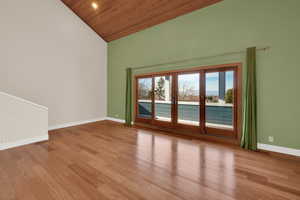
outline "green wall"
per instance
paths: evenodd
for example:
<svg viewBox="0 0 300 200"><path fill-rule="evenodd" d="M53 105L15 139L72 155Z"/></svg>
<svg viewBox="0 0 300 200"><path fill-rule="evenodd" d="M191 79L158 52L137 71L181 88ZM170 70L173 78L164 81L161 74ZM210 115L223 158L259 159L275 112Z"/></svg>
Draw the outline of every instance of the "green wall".
<svg viewBox="0 0 300 200"><path fill-rule="evenodd" d="M258 53L258 67L257 71L258 85L258 135L260 143L270 144L300 149L300 80L300 39L300 11L300 0L225 0L220 3L201 10L196 11L121 39L109 43L108 48L108 116L123 119L125 110L125 68L130 67L136 67L201 56L209 56L234 51L243 50L251 46L263 47L272 46L269 51ZM156 71L214 64L221 64L235 62L245 62L245 55L235 55L203 59L196 61L183 63L171 66L163 66L147 71ZM268 143L268 136L274 136L274 143ZM136 70L135 73L144 73L145 71Z"/></svg>

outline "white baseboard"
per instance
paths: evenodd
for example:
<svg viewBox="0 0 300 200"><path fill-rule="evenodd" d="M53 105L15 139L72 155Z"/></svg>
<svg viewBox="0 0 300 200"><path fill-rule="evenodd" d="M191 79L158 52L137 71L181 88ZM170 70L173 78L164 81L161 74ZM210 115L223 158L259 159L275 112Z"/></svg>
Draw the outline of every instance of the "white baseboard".
<svg viewBox="0 0 300 200"><path fill-rule="evenodd" d="M113 121L121 123L125 123L125 120L121 119L114 118L110 117L106 117L106 121L107 120Z"/></svg>
<svg viewBox="0 0 300 200"><path fill-rule="evenodd" d="M114 121L120 123L125 123L125 120L116 118L108 117L106 117L106 120ZM134 125L134 123L132 120L131 124Z"/></svg>
<svg viewBox="0 0 300 200"><path fill-rule="evenodd" d="M3 150L12 148L21 146L31 144L33 143L45 141L49 139L48 134L47 135L41 136L39 136L32 138L21 140L14 142L7 143L1 144L0 145L0 150Z"/></svg>
<svg viewBox="0 0 300 200"><path fill-rule="evenodd" d="M258 143L258 149L270 151L280 153L287 154L295 156L299 156L300 158L300 150L298 149L289 148L285 147L277 146L273 145L265 144Z"/></svg>
<svg viewBox="0 0 300 200"><path fill-rule="evenodd" d="M117 122L121 123L125 123L125 120L109 117L104 117L102 118L97 118L88 120L73 122L62 124L61 125L49 126L48 130L50 131L53 130L64 128L75 126L81 125L85 124L99 121L108 120Z"/></svg>
<svg viewBox="0 0 300 200"><path fill-rule="evenodd" d="M106 118L104 117L102 118L97 118L88 120L73 122L62 124L61 125L49 126L48 130L50 131L53 130L64 128L70 127L74 126L81 125L94 122L101 121L105 120Z"/></svg>

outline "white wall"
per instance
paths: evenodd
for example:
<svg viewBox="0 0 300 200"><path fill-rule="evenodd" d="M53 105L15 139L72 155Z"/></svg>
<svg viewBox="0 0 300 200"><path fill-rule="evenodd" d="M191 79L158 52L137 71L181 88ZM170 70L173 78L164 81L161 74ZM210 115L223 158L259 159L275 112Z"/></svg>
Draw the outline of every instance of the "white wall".
<svg viewBox="0 0 300 200"><path fill-rule="evenodd" d="M14 147L44 140L48 140L48 110L47 108L13 96L0 92L0 123L1 121L0 130L0 150Z"/></svg>
<svg viewBox="0 0 300 200"><path fill-rule="evenodd" d="M49 108L49 126L56 126L66 123L106 117L106 84L107 44L59 0L19 0L15 1L7 0L3 0L0 6L0 91L6 92L26 99Z"/></svg>

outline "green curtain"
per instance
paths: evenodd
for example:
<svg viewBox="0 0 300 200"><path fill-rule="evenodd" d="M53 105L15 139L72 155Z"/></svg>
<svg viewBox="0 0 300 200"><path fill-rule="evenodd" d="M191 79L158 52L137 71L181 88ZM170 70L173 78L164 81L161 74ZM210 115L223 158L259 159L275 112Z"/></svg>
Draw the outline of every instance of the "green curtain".
<svg viewBox="0 0 300 200"><path fill-rule="evenodd" d="M247 49L247 64L245 84L245 91L243 103L243 125L241 143L241 147L251 150L257 150L257 110L256 77L256 47L252 47Z"/></svg>
<svg viewBox="0 0 300 200"><path fill-rule="evenodd" d="M127 68L126 71L126 96L125 119L125 124L129 126L131 126L132 118L132 70L131 68Z"/></svg>

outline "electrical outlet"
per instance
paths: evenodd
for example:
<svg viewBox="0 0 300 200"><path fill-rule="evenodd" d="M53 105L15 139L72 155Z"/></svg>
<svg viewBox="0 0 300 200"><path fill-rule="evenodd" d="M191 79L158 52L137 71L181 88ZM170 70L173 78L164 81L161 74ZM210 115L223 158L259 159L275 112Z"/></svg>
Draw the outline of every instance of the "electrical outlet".
<svg viewBox="0 0 300 200"><path fill-rule="evenodd" d="M273 143L274 141L274 137L273 136L269 136L268 139L269 142Z"/></svg>
<svg viewBox="0 0 300 200"><path fill-rule="evenodd" d="M119 117L119 114L116 114L115 117Z"/></svg>

